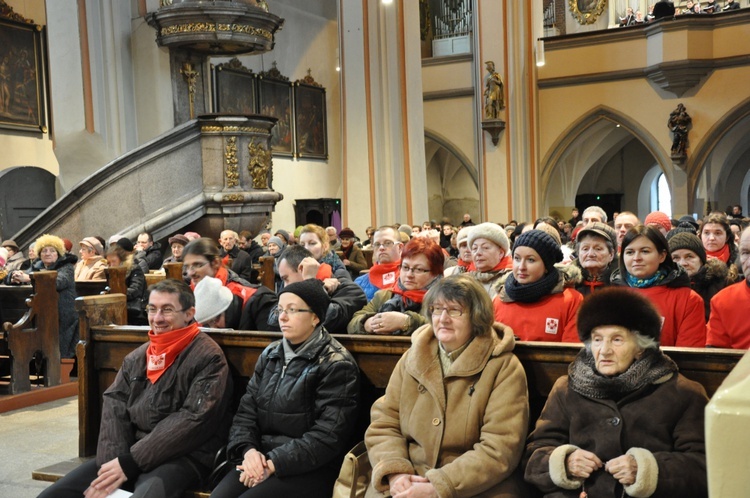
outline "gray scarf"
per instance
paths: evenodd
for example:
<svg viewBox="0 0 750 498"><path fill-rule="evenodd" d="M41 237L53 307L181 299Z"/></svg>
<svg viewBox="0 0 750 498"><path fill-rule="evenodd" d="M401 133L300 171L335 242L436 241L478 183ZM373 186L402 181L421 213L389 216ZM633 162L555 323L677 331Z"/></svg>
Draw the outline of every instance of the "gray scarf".
<svg viewBox="0 0 750 498"><path fill-rule="evenodd" d="M659 350L649 348L644 351L641 357L634 362L626 371L613 377L608 377L600 374L596 369L593 355L585 347L579 353L568 369L570 387L575 392L589 398L600 399L618 399L643 387L652 384L659 384L665 382L678 371L677 365Z"/></svg>

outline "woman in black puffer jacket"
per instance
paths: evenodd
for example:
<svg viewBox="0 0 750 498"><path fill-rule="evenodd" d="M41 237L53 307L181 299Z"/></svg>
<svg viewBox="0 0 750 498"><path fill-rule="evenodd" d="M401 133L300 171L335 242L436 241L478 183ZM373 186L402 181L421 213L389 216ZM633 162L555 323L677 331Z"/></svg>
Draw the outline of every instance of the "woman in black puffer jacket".
<svg viewBox="0 0 750 498"><path fill-rule="evenodd" d="M227 449L229 459L238 469L229 471L210 496L214 498L248 498L294 496L329 498L344 455L351 444L350 440L357 417L357 401L359 389L359 370L350 353L321 326L329 303L329 298L320 282L313 279L287 285L280 293L278 315L283 339L268 346L261 355L233 422Z"/></svg>

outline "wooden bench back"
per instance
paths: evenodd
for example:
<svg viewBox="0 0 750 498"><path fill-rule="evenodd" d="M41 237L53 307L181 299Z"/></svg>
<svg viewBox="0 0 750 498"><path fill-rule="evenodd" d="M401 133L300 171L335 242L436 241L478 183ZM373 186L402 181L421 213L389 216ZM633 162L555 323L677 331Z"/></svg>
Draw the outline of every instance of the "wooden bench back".
<svg viewBox="0 0 750 498"><path fill-rule="evenodd" d="M79 453L82 457L94 455L96 448L103 391L112 383L125 355L147 340L147 327L114 327L105 325L112 322L106 308L123 304L100 301L90 305L89 297L79 299L81 316L95 310L97 315L81 321L81 342L78 349L80 374L79 381ZM366 426L369 416L368 406L385 388L396 363L411 344L410 337L355 335L334 335L354 356L362 372L363 406L361 413L362 427ZM532 419L535 421L555 381L561 376L567 374L567 367L580 350L580 345L570 344L518 342L515 353L525 368L528 380ZM207 329L207 333L222 347L234 377L236 401L244 393L247 381L253 373L258 356L272 342L280 338L280 333ZM745 351L714 349L662 348L676 362L685 376L702 384L710 396L716 391L723 380L743 355Z"/></svg>
<svg viewBox="0 0 750 498"><path fill-rule="evenodd" d="M28 298L25 302L28 308L25 314L17 321L3 323L4 336L10 356L11 370L10 393L15 394L30 391L29 365L35 353L39 350L46 362L45 386L59 385L61 380L59 341L58 294L56 287L57 271L37 271L31 274L32 286L21 286L22 291L8 290L9 295L17 297L25 292ZM0 294L0 300L6 297Z"/></svg>

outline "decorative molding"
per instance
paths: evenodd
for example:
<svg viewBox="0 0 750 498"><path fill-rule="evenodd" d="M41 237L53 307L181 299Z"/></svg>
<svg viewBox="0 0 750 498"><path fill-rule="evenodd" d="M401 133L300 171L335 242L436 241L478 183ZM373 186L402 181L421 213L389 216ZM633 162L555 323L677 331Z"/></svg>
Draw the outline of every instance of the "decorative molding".
<svg viewBox="0 0 750 498"><path fill-rule="evenodd" d="M295 81L294 85L305 84L311 86L323 88L323 86L317 82L315 80L312 76L311 73L311 69L309 68L308 67L307 74L304 78Z"/></svg>
<svg viewBox="0 0 750 498"><path fill-rule="evenodd" d="M587 9L581 10L579 4L580 0L568 0L570 12L580 25L587 25L595 23L603 12L608 0L593 0L594 5ZM587 2L591 4L591 1Z"/></svg>
<svg viewBox="0 0 750 498"><path fill-rule="evenodd" d="M258 73L259 78L280 81L284 82L288 82L289 78L281 74L277 67L277 62L273 60L272 65L272 69Z"/></svg>
<svg viewBox="0 0 750 498"><path fill-rule="evenodd" d="M197 77L201 74L195 70L191 62L183 62L180 72L188 86L189 102L189 113L190 119L194 119L195 116L194 111L194 106L196 89Z"/></svg>
<svg viewBox="0 0 750 498"><path fill-rule="evenodd" d="M229 69L237 71L244 72L249 74L253 74L252 69L245 67L242 63L237 57L233 57L232 59L227 62L221 63L215 66L217 70Z"/></svg>
<svg viewBox="0 0 750 498"><path fill-rule="evenodd" d="M222 201L225 202L243 202L245 201L245 197L243 194L239 193L237 194L224 194L222 197Z"/></svg>
<svg viewBox="0 0 750 498"><path fill-rule="evenodd" d="M224 158L225 156L226 169L225 173L226 177L226 187L230 188L239 186L239 168L238 166L239 160L237 156L237 136L226 137Z"/></svg>
<svg viewBox="0 0 750 498"><path fill-rule="evenodd" d="M423 92L423 101L429 101L468 97L475 97L475 92L473 87L467 87L465 88L461 88L428 92Z"/></svg>
<svg viewBox="0 0 750 498"><path fill-rule="evenodd" d="M32 19L28 19L21 15L16 13L12 7L7 4L4 0L0 0L0 18L2 18L19 22L37 25Z"/></svg>
<svg viewBox="0 0 750 498"><path fill-rule="evenodd" d="M268 135L270 131L262 128L255 127L227 125L204 125L201 128L201 133L260 133Z"/></svg>
<svg viewBox="0 0 750 498"><path fill-rule="evenodd" d="M176 24L161 28L160 32L160 36L167 36L182 33L203 33L232 32L241 33L259 37L272 42L273 37L272 33L267 30L243 24L227 24L217 23L199 22L197 23Z"/></svg>
<svg viewBox="0 0 750 498"><path fill-rule="evenodd" d="M251 140L248 144L249 159L247 168L253 180L253 188L258 189L265 189L269 188L268 176L272 166L272 151L261 146L261 144Z"/></svg>

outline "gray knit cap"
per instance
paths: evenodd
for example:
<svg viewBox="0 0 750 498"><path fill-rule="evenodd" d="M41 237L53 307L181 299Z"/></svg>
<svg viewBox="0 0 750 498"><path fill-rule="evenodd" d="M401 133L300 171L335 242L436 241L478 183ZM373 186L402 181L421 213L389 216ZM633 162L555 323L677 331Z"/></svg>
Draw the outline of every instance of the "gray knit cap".
<svg viewBox="0 0 750 498"><path fill-rule="evenodd" d="M706 252L700 239L695 235L689 232L681 232L673 235L668 241L670 253L680 249L686 249L695 253L701 260L702 264L706 264L707 258Z"/></svg>

